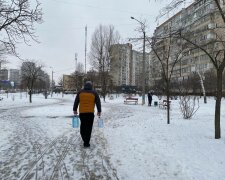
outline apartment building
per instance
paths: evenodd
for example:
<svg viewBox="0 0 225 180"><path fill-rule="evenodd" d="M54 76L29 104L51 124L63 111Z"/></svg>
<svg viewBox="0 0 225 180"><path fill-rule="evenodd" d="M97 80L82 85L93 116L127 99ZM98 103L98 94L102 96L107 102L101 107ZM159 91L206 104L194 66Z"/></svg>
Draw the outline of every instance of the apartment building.
<svg viewBox="0 0 225 180"><path fill-rule="evenodd" d="M70 75L63 75L63 91L72 91L76 89L76 82L74 76Z"/></svg>
<svg viewBox="0 0 225 180"><path fill-rule="evenodd" d="M139 90L142 86L143 81L145 81L146 86L149 86L149 77L150 67L149 69L150 59L150 54L146 52L145 59L145 73L143 73L143 53L132 49L132 44L128 43L126 44L116 44L111 47L110 56L111 56L110 65L110 72L109 72L114 86L120 86L124 85L131 86L136 86Z"/></svg>
<svg viewBox="0 0 225 180"><path fill-rule="evenodd" d="M17 69L10 69L9 72L9 80L13 82L14 82L14 84L18 85L20 81L20 71Z"/></svg>
<svg viewBox="0 0 225 180"><path fill-rule="evenodd" d="M0 80L8 80L8 70L6 69L1 69L0 72Z"/></svg>
<svg viewBox="0 0 225 180"><path fill-rule="evenodd" d="M110 69L109 73L112 79L112 82L114 86L129 85L133 84L132 83L132 76L131 78L132 72L132 45L128 43L126 44L118 44L112 45L110 52L111 59L110 62Z"/></svg>
<svg viewBox="0 0 225 180"><path fill-rule="evenodd" d="M156 28L154 33L154 37L162 37L171 32L176 32L176 30L180 30L184 33L189 34L189 39L194 42L200 46L205 48L207 51L212 53L218 51L220 45L214 40L221 35L220 39L224 39L224 28L216 28L219 27L224 27L222 20L216 9L216 7L213 0L202 0L200 1L196 1L176 14L165 22L160 25ZM179 50L182 50L179 63L176 63L173 72L172 78L178 80L182 80L186 79L194 72L199 72L203 73L214 67L208 56L201 50L193 46L187 45L188 43L183 40L179 39L174 39L168 43L168 40L159 40L157 46L158 49L162 48L165 49L169 47L171 52L169 60L169 65L172 65L175 59L177 59L172 56L176 56ZM157 80L161 78L161 65L159 61L154 52L151 52L151 81ZM219 3L224 6L224 1L222 0Z"/></svg>
<svg viewBox="0 0 225 180"><path fill-rule="evenodd" d="M132 68L132 81L131 81L133 86L137 86L138 89L140 89L142 85L142 79L141 75L142 73L142 69L143 53L142 53L138 51L133 50L132 53L132 65L133 63Z"/></svg>

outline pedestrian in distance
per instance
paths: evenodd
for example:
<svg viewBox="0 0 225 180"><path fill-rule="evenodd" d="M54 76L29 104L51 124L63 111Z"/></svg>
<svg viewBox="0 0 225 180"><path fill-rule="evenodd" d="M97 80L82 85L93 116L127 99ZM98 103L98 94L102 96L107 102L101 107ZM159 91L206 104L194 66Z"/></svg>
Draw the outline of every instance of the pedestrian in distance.
<svg viewBox="0 0 225 180"><path fill-rule="evenodd" d="M151 106L152 100L152 92L149 91L148 94L148 106Z"/></svg>
<svg viewBox="0 0 225 180"><path fill-rule="evenodd" d="M82 139L84 143L84 147L90 147L90 142L92 130L94 119L94 114L95 104L97 108L97 114L100 118L101 114L101 102L99 96L97 92L93 90L92 83L91 81L86 81L82 90L78 92L74 102L73 111L75 116L76 115L78 114L77 110L79 105L79 115L81 123L80 126L80 132Z"/></svg>

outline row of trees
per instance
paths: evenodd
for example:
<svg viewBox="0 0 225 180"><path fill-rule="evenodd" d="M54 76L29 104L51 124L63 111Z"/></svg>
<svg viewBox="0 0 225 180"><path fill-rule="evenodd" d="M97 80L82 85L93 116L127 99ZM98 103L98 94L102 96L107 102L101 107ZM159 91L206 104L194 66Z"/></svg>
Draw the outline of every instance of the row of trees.
<svg viewBox="0 0 225 180"><path fill-rule="evenodd" d="M50 80L49 75L45 72L43 70L43 65L39 65L36 61L32 60L28 60L30 61L25 61L22 63L21 70L21 81L20 88L22 89L26 89L28 90L29 98L30 103L32 103L32 95L34 91L35 90L40 91L46 93L50 86Z"/></svg>
<svg viewBox="0 0 225 180"><path fill-rule="evenodd" d="M171 87L171 95L175 95L182 94L181 88L185 87L186 90L186 94L193 95L197 95L202 96L203 94L203 90L201 84L201 80L198 73L197 72L193 72L188 78L181 81L175 80L177 81L172 80L170 85ZM205 92L207 96L215 96L216 94L216 82L217 78L216 75L216 71L213 69L209 69L201 74L201 76L203 80ZM165 83L163 79L159 79L161 80L156 80L155 79L153 87L152 85L151 88L153 90L159 95L165 94ZM223 89L225 89L225 78L223 80ZM223 77L225 77L225 72L223 73ZM225 96L225 94L222 95Z"/></svg>

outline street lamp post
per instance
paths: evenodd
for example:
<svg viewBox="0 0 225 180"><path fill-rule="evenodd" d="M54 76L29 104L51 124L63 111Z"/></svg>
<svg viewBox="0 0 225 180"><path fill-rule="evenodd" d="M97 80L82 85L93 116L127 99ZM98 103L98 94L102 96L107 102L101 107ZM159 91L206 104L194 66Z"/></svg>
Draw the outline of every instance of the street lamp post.
<svg viewBox="0 0 225 180"><path fill-rule="evenodd" d="M145 75L146 77L145 72L145 40L146 36L145 29L145 24L133 17L131 17L131 19L135 20L139 23L141 24L142 28L141 27L143 34L143 55L142 66L143 70L142 68L143 75L142 78L143 76L142 83L142 105L146 104L145 103L145 82L146 80Z"/></svg>
<svg viewBox="0 0 225 180"><path fill-rule="evenodd" d="M54 71L53 73L53 67L49 67L52 69L52 73L51 84L51 98L53 95L53 75Z"/></svg>

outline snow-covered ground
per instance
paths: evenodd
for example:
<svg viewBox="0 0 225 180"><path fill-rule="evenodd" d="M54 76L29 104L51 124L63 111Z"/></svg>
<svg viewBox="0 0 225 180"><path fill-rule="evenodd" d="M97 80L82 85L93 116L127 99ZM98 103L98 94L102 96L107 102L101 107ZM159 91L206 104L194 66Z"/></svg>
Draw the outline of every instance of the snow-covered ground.
<svg viewBox="0 0 225 180"><path fill-rule="evenodd" d="M32 105L28 101L28 97L24 94L16 94L7 96L0 94L5 97L0 103L0 179L8 180L9 179L108 179L141 180L172 180L177 179L182 180L219 180L225 178L225 110L225 99L222 100L221 125L221 130L222 138L218 140L214 140L214 112L215 102L214 98L208 98L208 103L204 104L202 99L200 99L200 107L196 114L192 119L188 120L183 119L179 109L179 100L172 100L171 117L171 124L167 125L166 110L154 106L140 105L141 101L139 96L139 105L124 105L122 94L118 97L114 96L113 100L106 99L106 102L102 102L103 111L102 116L105 124L103 129L98 128L96 120L94 125L90 149L83 149L81 140L78 129L71 128L72 109L74 97L73 95L67 95L63 97L58 94L45 100L43 95L34 95ZM153 95L153 101L158 99Z"/></svg>

